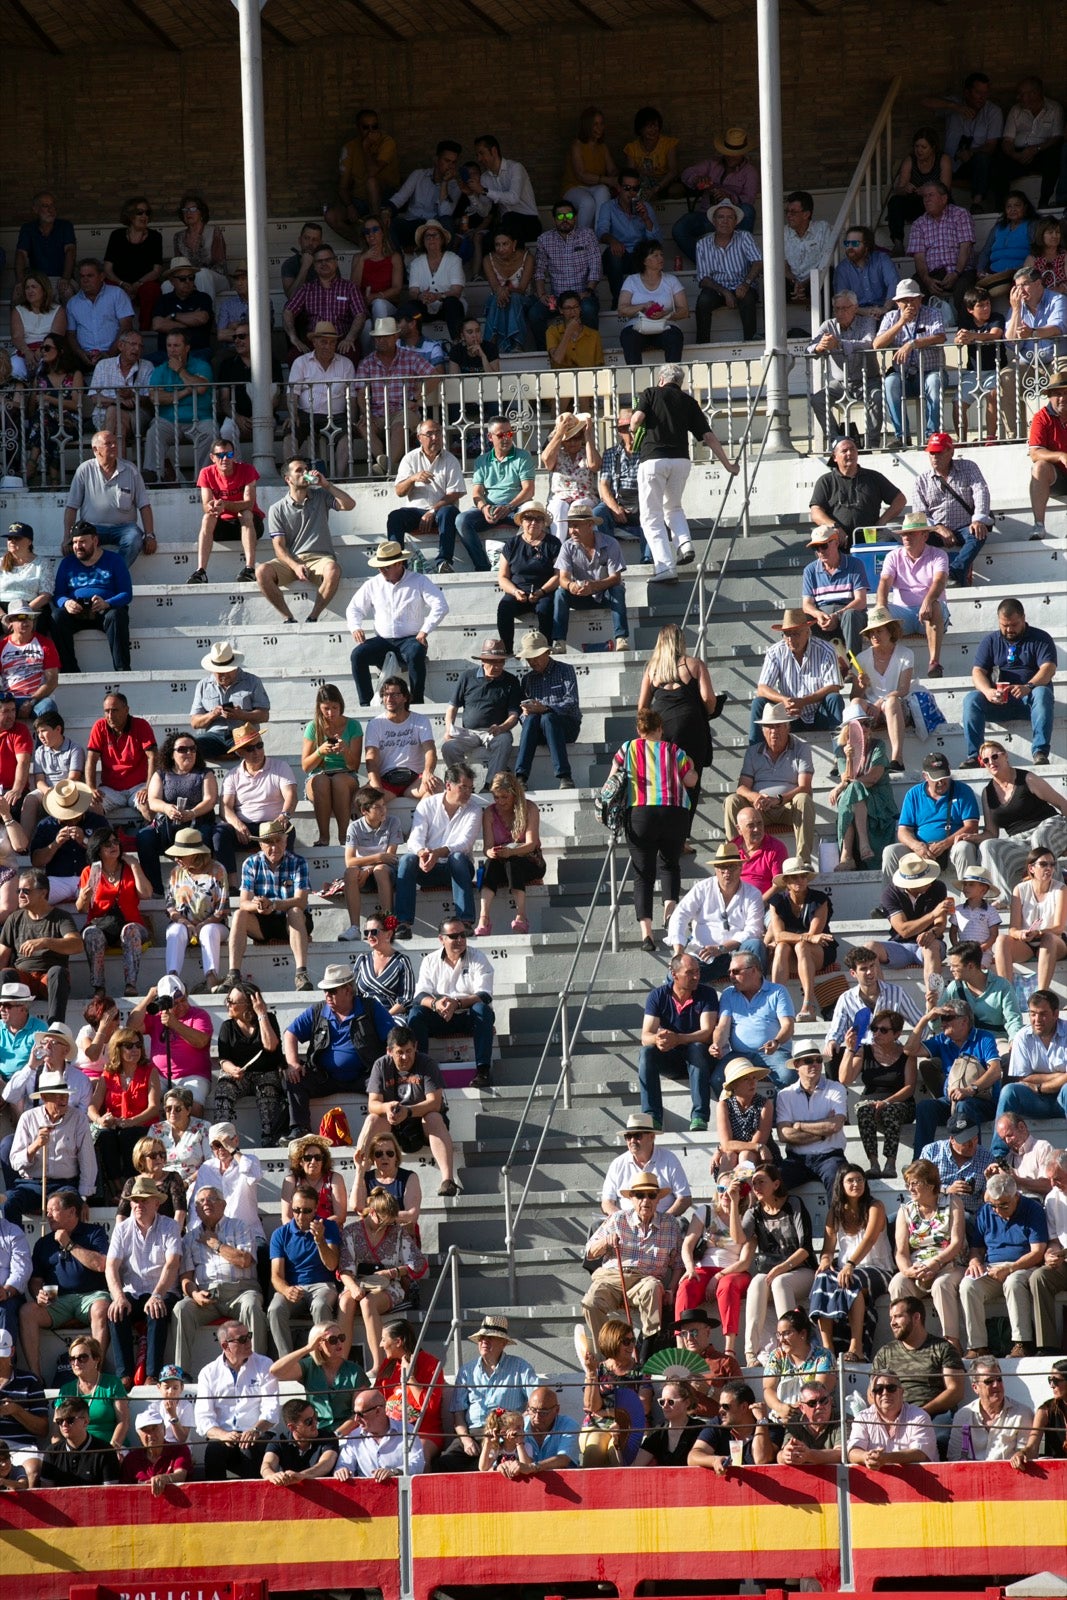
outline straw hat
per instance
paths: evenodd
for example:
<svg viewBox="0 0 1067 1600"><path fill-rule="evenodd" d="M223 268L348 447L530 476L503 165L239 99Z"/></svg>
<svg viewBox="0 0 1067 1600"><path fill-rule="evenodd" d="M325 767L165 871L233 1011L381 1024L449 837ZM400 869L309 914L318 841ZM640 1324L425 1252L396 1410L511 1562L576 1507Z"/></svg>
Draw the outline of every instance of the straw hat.
<svg viewBox="0 0 1067 1600"><path fill-rule="evenodd" d="M233 749L239 750L250 744L262 739L262 729L258 724L250 723L244 723L235 728L231 736Z"/></svg>
<svg viewBox="0 0 1067 1600"><path fill-rule="evenodd" d="M1055 392L1059 392L1067 389L1067 370L1056 372L1043 386L1041 392L1046 393Z"/></svg>
<svg viewBox="0 0 1067 1600"><path fill-rule="evenodd" d="M759 1078L768 1076L768 1069L741 1056L735 1056L726 1065L724 1071L724 1086L729 1087L744 1078L752 1076Z"/></svg>
<svg viewBox="0 0 1067 1600"><path fill-rule="evenodd" d="M648 1171L642 1171L637 1174L628 1187L620 1191L623 1197L637 1199L653 1197L657 1200L671 1194L672 1190L663 1186L655 1173Z"/></svg>
<svg viewBox="0 0 1067 1600"><path fill-rule="evenodd" d="M336 326L331 322L324 320L320 320L314 326L310 334L310 338L338 338L338 333Z"/></svg>
<svg viewBox="0 0 1067 1600"><path fill-rule="evenodd" d="M378 545L374 554L368 558L368 564L378 569L406 562L410 559L410 552L394 540L387 540Z"/></svg>
<svg viewBox="0 0 1067 1600"><path fill-rule="evenodd" d="M903 629L903 623L891 614L887 608L876 606L869 609L867 624L860 630L863 635L867 635L879 628L886 628L891 632L894 644L901 637Z"/></svg>
<svg viewBox="0 0 1067 1600"><path fill-rule="evenodd" d="M803 626L810 628L812 619L800 608L788 608L783 612L781 621L771 625L772 631L781 631L785 628Z"/></svg>
<svg viewBox="0 0 1067 1600"><path fill-rule="evenodd" d="M177 269L196 271L190 259L183 255L179 255L170 259L168 271L172 273Z"/></svg>
<svg viewBox="0 0 1067 1600"><path fill-rule="evenodd" d="M785 705L776 702L765 705L760 720L761 726L787 726L791 724L792 720Z"/></svg>
<svg viewBox="0 0 1067 1600"><path fill-rule="evenodd" d="M790 1065L795 1067L800 1062L812 1060L822 1060L822 1053L818 1044L809 1043L796 1046L790 1060Z"/></svg>
<svg viewBox="0 0 1067 1600"><path fill-rule="evenodd" d="M231 641L225 640L212 645L211 649L201 660L201 666L205 671L215 674L226 673L240 666L245 660L244 653L235 649Z"/></svg>
<svg viewBox="0 0 1067 1600"><path fill-rule="evenodd" d="M294 825L290 819L281 816L269 821L264 821L259 824L256 837L261 841L281 837L287 837L292 830Z"/></svg>
<svg viewBox="0 0 1067 1600"><path fill-rule="evenodd" d="M325 992L338 989L353 983L353 969L344 963L332 963L327 966L318 987Z"/></svg>
<svg viewBox="0 0 1067 1600"><path fill-rule="evenodd" d="M817 875L817 868L809 861L799 856L785 858L779 871L772 880L772 887L779 889L785 886L786 880L793 877L813 877Z"/></svg>
<svg viewBox="0 0 1067 1600"><path fill-rule="evenodd" d="M656 1133L655 1124L651 1114L640 1112L628 1114L625 1126L619 1133L619 1138L625 1140L627 1134L636 1132L645 1133Z"/></svg>
<svg viewBox="0 0 1067 1600"><path fill-rule="evenodd" d="M181 859L210 853L210 849L196 828L188 827L177 830L172 844L164 853L168 858Z"/></svg>
<svg viewBox="0 0 1067 1600"><path fill-rule="evenodd" d="M928 861L915 854L907 854L902 857L892 878L893 885L908 890L922 889L941 878L941 868L934 862Z"/></svg>
<svg viewBox="0 0 1067 1600"><path fill-rule="evenodd" d="M742 859L737 849L730 841L725 841L719 844L713 857L704 863L711 868L730 866L742 866Z"/></svg>
<svg viewBox="0 0 1067 1600"><path fill-rule="evenodd" d="M128 1197L131 1200L141 1200L152 1199L163 1201L166 1197L164 1192L149 1175L141 1174L136 1177L130 1189Z"/></svg>
<svg viewBox="0 0 1067 1600"><path fill-rule="evenodd" d="M518 509L517 516L520 518L525 517L536 517L544 521L549 521L547 510L543 503L535 499L524 502Z"/></svg>
<svg viewBox="0 0 1067 1600"><path fill-rule="evenodd" d="M932 526L924 513L910 513L902 519L901 528L901 534L921 531L928 532L933 531Z"/></svg>
<svg viewBox="0 0 1067 1600"><path fill-rule="evenodd" d="M396 319L392 317L383 317L374 319L371 332L372 338L396 336L398 331Z"/></svg>
<svg viewBox="0 0 1067 1600"><path fill-rule="evenodd" d="M50 816L62 822L75 821L89 810L93 800L92 791L87 785L68 779L64 779L55 784L45 797L43 806Z"/></svg>
<svg viewBox="0 0 1067 1600"><path fill-rule="evenodd" d="M562 434L564 441L576 437L585 431L591 419L591 412L574 412L572 413L565 413L559 418L562 429Z"/></svg>
<svg viewBox="0 0 1067 1600"><path fill-rule="evenodd" d="M70 1096L71 1092L70 1086L61 1072L49 1070L42 1072L39 1077L37 1089L32 1093L31 1098L40 1100L47 1096L62 1095Z"/></svg>
<svg viewBox="0 0 1067 1600"><path fill-rule="evenodd" d="M722 137L714 140L715 149L721 154L728 156L740 156L750 153L754 147L745 128L740 126L734 126L727 129Z"/></svg>
<svg viewBox="0 0 1067 1600"><path fill-rule="evenodd" d="M414 236L415 248L422 249L425 235L428 230L436 230L443 236L443 242L446 246L451 241L451 234L447 227L437 219L433 218L426 221L417 228Z"/></svg>
<svg viewBox="0 0 1067 1600"><path fill-rule="evenodd" d="M566 520L568 524L582 522L590 522L594 520L594 509L592 501L584 497L580 497L571 503Z"/></svg>
<svg viewBox="0 0 1067 1600"><path fill-rule="evenodd" d="M475 1341L482 1337L489 1337L498 1338L509 1344L516 1342L510 1335L508 1317L493 1313L487 1313L482 1316L481 1325L474 1332L467 1336L470 1340Z"/></svg>
<svg viewBox="0 0 1067 1600"><path fill-rule="evenodd" d="M709 209L709 214L713 217L719 211L724 209L731 211L739 225L744 219L744 212L741 207L727 199L721 199L713 204Z"/></svg>

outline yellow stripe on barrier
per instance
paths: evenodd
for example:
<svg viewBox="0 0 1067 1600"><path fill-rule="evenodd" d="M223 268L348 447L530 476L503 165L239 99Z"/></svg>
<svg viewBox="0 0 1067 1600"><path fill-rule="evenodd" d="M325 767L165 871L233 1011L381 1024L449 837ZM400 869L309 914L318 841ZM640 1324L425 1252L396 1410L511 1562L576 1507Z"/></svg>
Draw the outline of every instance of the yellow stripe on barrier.
<svg viewBox="0 0 1067 1600"><path fill-rule="evenodd" d="M616 1509L510 1513L506 1515L470 1512L461 1517L418 1514L413 1518L413 1553L415 1559L513 1558L555 1556L608 1548L617 1553L770 1550L825 1551L838 1549L837 1505L812 1503L798 1506L773 1505L629 1507L623 1515Z"/></svg>
<svg viewBox="0 0 1067 1600"><path fill-rule="evenodd" d="M1049 1548L1067 1548L1067 1503L1050 1499L1030 1501L958 1501L954 1502L908 1501L906 1507L890 1504L874 1507L854 1499L851 1508L853 1549L895 1549L899 1546L902 1514L906 1515L908 1546L914 1549L1018 1549L1033 1545Z"/></svg>
<svg viewBox="0 0 1067 1600"><path fill-rule="evenodd" d="M314 1533L320 1525L316 1519L267 1522L169 1523L25 1530L7 1529L0 1537L0 1559L8 1578L58 1572L85 1574L123 1570L138 1572L213 1569L307 1566L319 1558L330 1563L392 1561L398 1559L398 1532L395 1518L331 1518L320 1526L327 1531L320 1543Z"/></svg>

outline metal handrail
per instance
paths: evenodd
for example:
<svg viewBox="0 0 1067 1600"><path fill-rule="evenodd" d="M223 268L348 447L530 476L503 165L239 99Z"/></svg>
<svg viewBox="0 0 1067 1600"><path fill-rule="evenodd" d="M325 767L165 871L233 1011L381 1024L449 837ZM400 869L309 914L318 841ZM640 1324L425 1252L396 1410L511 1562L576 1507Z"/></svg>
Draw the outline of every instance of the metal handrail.
<svg viewBox="0 0 1067 1600"><path fill-rule="evenodd" d="M810 271L810 303L813 334L823 319L823 295L829 271L837 261L840 238L853 219L853 207L862 186L864 195L863 222L873 227L882 210L881 196L892 167L892 111L903 81L898 74L892 79L859 158L831 229L829 244L819 262Z"/></svg>
<svg viewBox="0 0 1067 1600"><path fill-rule="evenodd" d="M460 1295L459 1268L463 1253L455 1246L450 1246L448 1250L430 1300L424 1311L421 1326L409 1359L409 1371L413 1371L416 1360L424 1345L433 1312L446 1282L450 1285L452 1297L452 1314L448 1336L453 1344L453 1361L456 1371L461 1364L462 1310ZM420 1414L413 1429L409 1430L407 1422L407 1406L405 1397L401 1407L401 1425L404 1471L405 1477L409 1475L411 1442L417 1437L425 1416L425 1407ZM443 1360L439 1359L429 1389L443 1369ZM403 1374L400 1387L404 1388Z"/></svg>
<svg viewBox="0 0 1067 1600"><path fill-rule="evenodd" d="M526 1100L502 1169L505 1222L505 1239L503 1252L482 1251L483 1256L503 1256L507 1262L510 1303L514 1302L516 1284L515 1237L560 1098L569 1110L572 1045L581 1028L609 938L614 952L618 947L617 931L620 895L630 869L629 860L616 881L615 854L617 839L613 837L607 848L574 953ZM557 1030L561 1041L561 1067L516 1207L512 1205L512 1171ZM747 458L755 416L765 390L774 357L769 353L764 359L758 387L751 399L737 448L744 491L742 519L746 535L752 489L768 438L764 433L752 474L748 472ZM567 1031L567 1004L606 875L612 880L609 909L590 973L581 981L582 999L572 1027ZM735 478L732 474L725 484L716 516L695 574L682 625L687 625L695 603L700 607L699 642L703 646L710 613L705 604L704 585L711 550L720 529ZM725 562L711 604L720 590Z"/></svg>

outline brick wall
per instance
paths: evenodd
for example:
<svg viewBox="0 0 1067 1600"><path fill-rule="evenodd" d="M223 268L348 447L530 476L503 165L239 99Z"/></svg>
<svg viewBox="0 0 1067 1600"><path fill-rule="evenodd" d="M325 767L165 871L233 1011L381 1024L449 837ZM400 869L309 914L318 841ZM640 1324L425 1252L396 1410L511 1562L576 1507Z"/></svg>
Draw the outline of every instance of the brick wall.
<svg viewBox="0 0 1067 1600"><path fill-rule="evenodd" d="M567 143L582 105L596 101L607 113L610 145L620 153L638 104L656 102L681 140L683 162L708 154L712 134L731 123L757 127L755 14L741 12L714 26L651 16L645 28L624 32L545 30L511 41L473 33L400 47L345 37L332 52L313 39L307 51L267 47L265 68L269 205L274 214L313 213L331 189L337 154L360 104L375 104L400 143L402 168L423 163L436 138L450 134L468 145L476 133L494 130L504 148L526 160L542 203L555 197ZM7 51L0 65L0 223L23 217L30 192L44 181L57 188L63 214L93 222L112 217L123 196L141 189L152 197L160 216L172 209L184 184L201 186L218 216L242 209L242 166L237 59L214 50L181 54L123 49L118 41L95 59ZM901 0L883 7L848 0L822 18L782 0L784 166L786 185L838 183L851 172L887 83L899 71L906 81L896 125L901 150L911 127L924 120L922 94L947 90L972 66L987 71L1005 108L1020 72L1045 69L1051 95L1067 96L1062 9L1046 0L1006 9L1000 0L951 0L944 6Z"/></svg>

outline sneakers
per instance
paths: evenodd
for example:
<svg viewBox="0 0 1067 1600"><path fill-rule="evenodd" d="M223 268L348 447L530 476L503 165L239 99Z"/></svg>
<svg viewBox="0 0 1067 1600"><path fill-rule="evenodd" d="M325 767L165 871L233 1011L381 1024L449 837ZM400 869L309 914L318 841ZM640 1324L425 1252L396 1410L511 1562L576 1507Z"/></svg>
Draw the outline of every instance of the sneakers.
<svg viewBox="0 0 1067 1600"><path fill-rule="evenodd" d="M241 980L241 973L236 969L230 969L222 980L214 986L213 992L218 993L225 993Z"/></svg>
<svg viewBox="0 0 1067 1600"><path fill-rule="evenodd" d="M442 560L438 565L436 569L437 574L452 574L454 571L454 566L452 562L447 560Z"/></svg>
<svg viewBox="0 0 1067 1600"><path fill-rule="evenodd" d="M240 583L251 582L255 582L255 573L253 567L245 565L238 571L236 581Z"/></svg>
<svg viewBox="0 0 1067 1600"><path fill-rule="evenodd" d="M686 544L681 547L677 556L677 562L679 566L685 566L693 563L695 559L695 553L692 544Z"/></svg>
<svg viewBox="0 0 1067 1600"><path fill-rule="evenodd" d="M564 656L567 652L567 645L565 641L561 640L555 640L551 646L551 654L555 656Z"/></svg>
<svg viewBox="0 0 1067 1600"><path fill-rule="evenodd" d="M654 568L653 574L647 580L649 584L658 583L672 583L678 581L678 572L675 566Z"/></svg>
<svg viewBox="0 0 1067 1600"><path fill-rule="evenodd" d="M298 991L307 992L312 991L314 987L311 981L306 967L299 967L296 971L294 988Z"/></svg>
<svg viewBox="0 0 1067 1600"><path fill-rule="evenodd" d="M980 768L982 764L978 755L974 754L965 758L959 764L960 770L970 770Z"/></svg>
<svg viewBox="0 0 1067 1600"><path fill-rule="evenodd" d="M190 576L186 581L187 586L204 584L208 583L208 574L204 568L198 567Z"/></svg>
<svg viewBox="0 0 1067 1600"><path fill-rule="evenodd" d="M706 1119L699 1115L693 1115L690 1120L689 1129L690 1132L705 1132L708 1128L708 1123Z"/></svg>
<svg viewBox="0 0 1067 1600"><path fill-rule="evenodd" d="M359 927L355 925L350 925L346 930L339 935L340 942L344 942L357 941L361 936L361 931Z"/></svg>
<svg viewBox="0 0 1067 1600"><path fill-rule="evenodd" d="M614 654L621 654L626 653L629 648L629 639L626 637L620 637L613 641L612 649Z"/></svg>
<svg viewBox="0 0 1067 1600"><path fill-rule="evenodd" d="M1047 529L1043 523L1035 522L1029 535L1029 542L1035 542L1047 537Z"/></svg>
<svg viewBox="0 0 1067 1600"><path fill-rule="evenodd" d="M576 788L576 784L572 777L568 776L559 778L558 785L559 790L570 790Z"/></svg>

